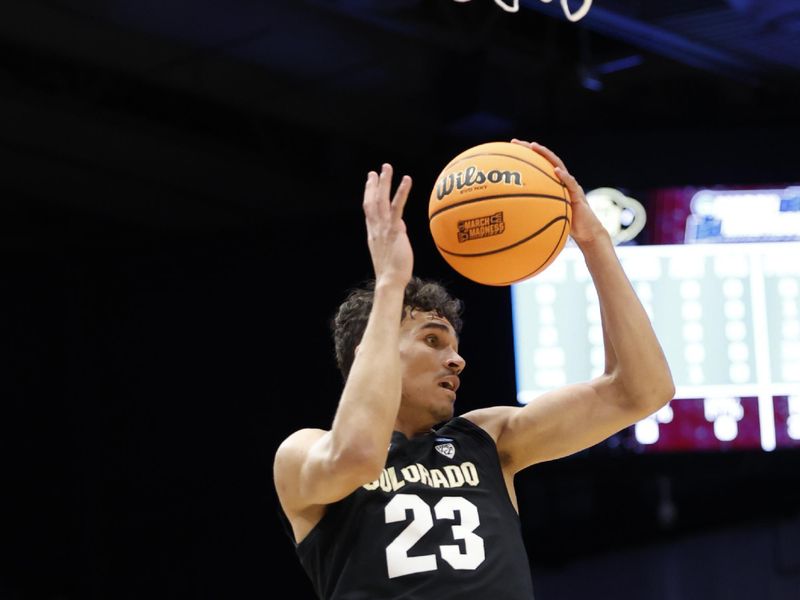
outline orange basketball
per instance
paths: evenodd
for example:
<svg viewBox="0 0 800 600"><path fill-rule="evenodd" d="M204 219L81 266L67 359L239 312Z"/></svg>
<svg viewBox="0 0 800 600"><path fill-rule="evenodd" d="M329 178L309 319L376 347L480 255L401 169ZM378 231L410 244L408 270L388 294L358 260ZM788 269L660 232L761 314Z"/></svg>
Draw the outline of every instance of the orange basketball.
<svg viewBox="0 0 800 600"><path fill-rule="evenodd" d="M572 215L567 190L556 175L552 164L538 153L518 144L507 142L490 142L473 147L459 154L442 170L431 193L429 203L429 221L431 233L438 250L449 265L462 275L480 284L503 286L523 281L539 273L554 261L563 248L568 237Z"/></svg>

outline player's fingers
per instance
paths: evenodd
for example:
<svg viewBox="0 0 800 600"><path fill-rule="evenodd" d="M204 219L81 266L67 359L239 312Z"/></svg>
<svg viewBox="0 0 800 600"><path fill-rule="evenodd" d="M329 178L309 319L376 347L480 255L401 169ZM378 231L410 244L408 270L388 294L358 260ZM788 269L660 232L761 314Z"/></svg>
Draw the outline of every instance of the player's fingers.
<svg viewBox="0 0 800 600"><path fill-rule="evenodd" d="M545 157L554 166L560 167L565 171L567 170L562 160L553 151L537 142L530 142L521 140L514 138L512 142L526 147L537 152Z"/></svg>
<svg viewBox="0 0 800 600"><path fill-rule="evenodd" d="M531 149L538 152L547 158L554 166L559 167L565 172L567 172L567 169L563 162L553 151L546 147L536 142L532 142L530 145Z"/></svg>
<svg viewBox="0 0 800 600"><path fill-rule="evenodd" d="M379 216L385 217L389 217L389 204L390 192L393 170L391 165L387 163L383 163L379 177L377 195L378 212Z"/></svg>
<svg viewBox="0 0 800 600"><path fill-rule="evenodd" d="M412 185L412 180L410 176L404 175L395 193L391 206L392 218L397 219L402 218L403 211Z"/></svg>
<svg viewBox="0 0 800 600"><path fill-rule="evenodd" d="M556 167L555 172L567 188L567 189L573 202L586 202L584 191L574 176L564 169L560 167Z"/></svg>
<svg viewBox="0 0 800 600"><path fill-rule="evenodd" d="M362 204L364 212L368 222L373 223L377 215L377 201L376 203L378 180L378 174L374 171L370 171L367 176Z"/></svg>

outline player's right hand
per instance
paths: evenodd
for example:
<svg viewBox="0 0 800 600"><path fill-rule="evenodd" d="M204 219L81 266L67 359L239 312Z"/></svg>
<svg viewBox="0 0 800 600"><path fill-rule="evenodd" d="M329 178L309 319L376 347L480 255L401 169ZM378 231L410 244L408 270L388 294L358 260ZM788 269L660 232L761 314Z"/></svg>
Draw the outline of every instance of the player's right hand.
<svg viewBox="0 0 800 600"><path fill-rule="evenodd" d="M393 170L391 165L385 163L382 167L380 174L373 171L369 172L364 192L363 205L366 221L368 244L375 273L376 285L381 283L406 285L411 277L413 269L413 252L407 234L406 226L402 218L404 208L412 183L411 178L407 175L403 177L390 202L390 196Z"/></svg>

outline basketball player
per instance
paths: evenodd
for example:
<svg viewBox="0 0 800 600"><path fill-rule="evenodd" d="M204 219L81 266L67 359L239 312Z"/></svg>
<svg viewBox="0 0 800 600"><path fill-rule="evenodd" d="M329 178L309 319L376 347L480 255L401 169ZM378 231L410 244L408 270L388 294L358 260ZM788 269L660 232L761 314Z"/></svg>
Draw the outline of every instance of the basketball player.
<svg viewBox="0 0 800 600"><path fill-rule="evenodd" d="M384 164L380 173L369 172L363 200L369 249L375 273L374 285L351 293L333 320L336 356L346 382L330 430L303 429L289 436L278 448L274 462L274 481L288 533L320 599L528 599L533 597L529 565L523 542L514 487L514 474L534 464L567 456L597 443L660 409L673 397L674 389L669 367L646 314L619 263L610 237L590 208L582 189L557 155L539 144L513 140L546 157L568 189L573 217L570 234L581 249L599 295L605 346L605 372L595 379L548 392L523 407L504 405L480 409L454 417L456 396L465 361L458 351L461 304L437 284L412 277L413 256L402 215L412 183L405 175L390 200L392 166Z"/></svg>

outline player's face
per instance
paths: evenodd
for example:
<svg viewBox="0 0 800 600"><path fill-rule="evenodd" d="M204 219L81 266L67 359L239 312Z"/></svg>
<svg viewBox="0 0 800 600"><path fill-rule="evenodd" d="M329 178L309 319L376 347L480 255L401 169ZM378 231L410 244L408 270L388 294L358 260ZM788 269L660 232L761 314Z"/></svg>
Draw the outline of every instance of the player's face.
<svg viewBox="0 0 800 600"><path fill-rule="evenodd" d="M408 313L401 326L400 349L402 368L402 405L405 410L424 411L431 420L438 422L448 419L454 414L454 405L459 381L458 374L465 368L465 361L458 353L458 339L452 326L446 319L429 312L415 311Z"/></svg>

